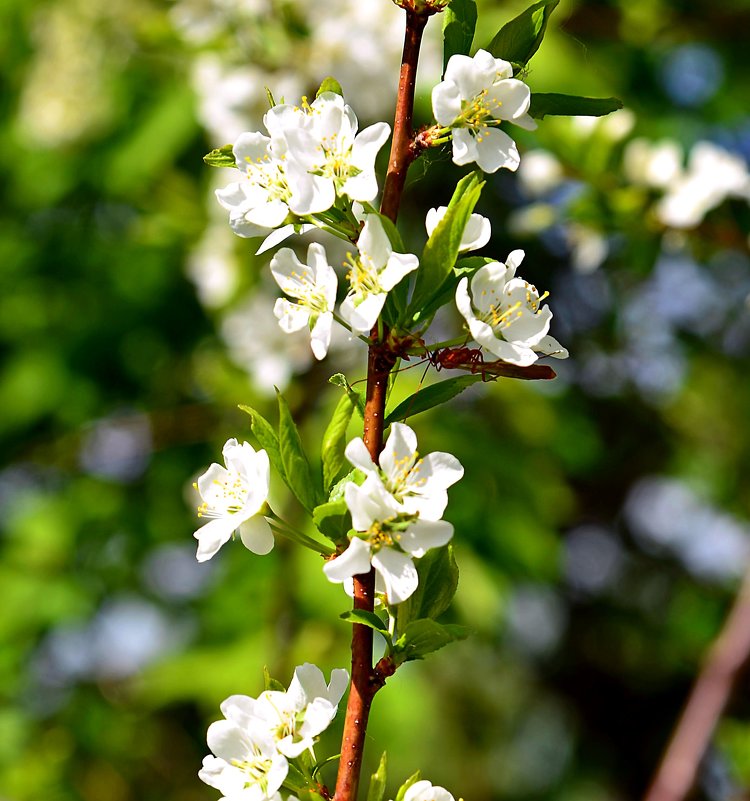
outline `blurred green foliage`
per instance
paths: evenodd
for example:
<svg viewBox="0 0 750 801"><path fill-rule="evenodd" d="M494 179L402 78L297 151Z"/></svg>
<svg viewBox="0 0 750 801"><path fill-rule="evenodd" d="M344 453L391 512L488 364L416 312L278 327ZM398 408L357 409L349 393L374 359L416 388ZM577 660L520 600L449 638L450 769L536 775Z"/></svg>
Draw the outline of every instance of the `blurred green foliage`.
<svg viewBox="0 0 750 801"><path fill-rule="evenodd" d="M197 801L217 795L197 780L206 727L227 694L260 692L264 664L286 684L295 665L308 660L327 670L348 664L347 598L320 571L319 559L281 543L265 558L230 545L206 566L195 564L190 479L217 456L227 436L250 437L248 418L235 407L246 402L274 416L267 392L226 350L226 310L240 310L245 291L263 282L249 243L235 239L223 257L239 265L233 289L221 303L199 302L189 265L212 218L225 223L208 196L215 176L201 161L206 150L223 143L201 125L194 67L208 53L277 70L314 36L300 3L258 3L263 26L250 25L239 4L54 0L33 4L10 0L0 7L0 282L0 525L0 797L9 801ZM513 175L490 176L478 210L492 218L494 238L486 253L502 258L515 247L525 247L524 277L551 291L557 336L573 354L556 381L543 387L505 379L472 387L451 404L414 419L422 449L454 452L467 470L449 505L461 575L458 595L445 620L472 626L476 635L420 663L405 664L376 699L371 726L368 770L389 750L389 794L415 770L466 799L581 801L636 798L642 792L698 666L728 607L749 551L750 443L748 206L731 197L688 232L665 231L649 210L649 192L622 177L623 139L599 128L587 135L566 120L548 120L521 141L522 151L541 145L556 156L567 184L535 211L554 221L538 231L503 230L529 202ZM655 139L712 140L747 158L750 153L746 41L750 10L746 2L581 0L561 3L527 77L533 90L620 97L637 115L635 133ZM722 800L750 781L750 699L742 686L716 737L695 798ZM298 368L286 392L307 442L318 442L341 392L325 379L342 368L335 354L324 364ZM406 240L422 244L424 209L448 200L457 172L444 155L430 155L431 170L414 169L400 225ZM607 254L598 270L575 271L569 226L582 226L607 241ZM524 4L484 1L475 45L480 45ZM421 384L423 367L401 373L394 404ZM176 22L203 14L217 29L201 39ZM273 491L291 519L299 514L279 483ZM319 753L336 753L339 728L326 733ZM428 120L428 98L423 92L418 115ZM360 379L362 359L346 377Z"/></svg>

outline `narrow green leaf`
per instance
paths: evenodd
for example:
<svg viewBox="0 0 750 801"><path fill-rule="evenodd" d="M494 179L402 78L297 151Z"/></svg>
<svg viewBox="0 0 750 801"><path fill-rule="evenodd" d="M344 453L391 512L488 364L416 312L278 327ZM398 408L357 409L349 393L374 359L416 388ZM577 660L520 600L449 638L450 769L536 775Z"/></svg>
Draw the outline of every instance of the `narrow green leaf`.
<svg viewBox="0 0 750 801"><path fill-rule="evenodd" d="M451 0L450 5L444 10L443 25L443 73L451 56L457 54L467 55L470 53L477 21L477 10L475 0Z"/></svg>
<svg viewBox="0 0 750 801"><path fill-rule="evenodd" d="M559 0L541 0L528 8L519 15L507 23L499 30L486 49L494 56L519 65L526 65L539 48L545 33L549 17L559 3Z"/></svg>
<svg viewBox="0 0 750 801"><path fill-rule="evenodd" d="M399 633L405 632L410 622L417 619L436 619L448 608L457 590L459 573L452 546L449 544L440 548L431 549L416 563L419 579L417 590L408 598L397 606L397 625Z"/></svg>
<svg viewBox="0 0 750 801"><path fill-rule="evenodd" d="M347 539L347 533L351 527L351 520L346 503L342 497L337 500L329 501L314 507L312 514L313 521L318 530L335 543L344 543Z"/></svg>
<svg viewBox="0 0 750 801"><path fill-rule="evenodd" d="M427 655L457 640L466 638L470 632L464 627L453 625L442 625L431 619L418 619L410 622L403 633L394 644L393 658L397 665L407 661L422 659Z"/></svg>
<svg viewBox="0 0 750 801"><path fill-rule="evenodd" d="M341 619L354 624L364 625L377 631L390 643L391 636L383 621L374 612L358 609L354 609L340 614Z"/></svg>
<svg viewBox="0 0 750 801"><path fill-rule="evenodd" d="M395 801L403 801L405 795L407 790L414 784L421 779L421 772L417 771L402 784L397 793Z"/></svg>
<svg viewBox="0 0 750 801"><path fill-rule="evenodd" d="M484 185L479 173L473 172L462 178L457 185L444 217L440 221L425 245L417 272L415 286L407 317L420 311L438 291L451 272L458 257L461 238L467 222L477 203Z"/></svg>
<svg viewBox="0 0 750 801"><path fill-rule="evenodd" d="M331 92L339 95L343 97L343 90L339 82L331 76L327 76L321 83L316 93L316 98L325 92Z"/></svg>
<svg viewBox="0 0 750 801"><path fill-rule="evenodd" d="M376 211L377 216L379 217L390 243L395 251L402 253L406 251L402 238L394 222L388 217Z"/></svg>
<svg viewBox="0 0 750 801"><path fill-rule="evenodd" d="M604 116L623 107L622 101L614 97L604 98L594 98L552 93L532 93L529 113L533 118L542 119L547 115L560 116Z"/></svg>
<svg viewBox="0 0 750 801"><path fill-rule="evenodd" d="M261 414L251 407L246 405L239 405L240 409L250 415L251 421L251 429L255 437L262 448L266 450L271 463L287 484L288 483L285 469L281 456L279 442L277 435L273 428Z"/></svg>
<svg viewBox="0 0 750 801"><path fill-rule="evenodd" d="M263 670L264 680L264 689L267 691L280 691L285 692L286 688L277 680L271 677L268 667L264 666Z"/></svg>
<svg viewBox="0 0 750 801"><path fill-rule="evenodd" d="M226 167L237 168L236 160L233 151L233 144L228 144L211 151L202 158L207 165L214 167Z"/></svg>
<svg viewBox="0 0 750 801"><path fill-rule="evenodd" d="M265 90L266 98L270 108L276 107L276 102L272 92L270 88L266 85Z"/></svg>
<svg viewBox="0 0 750 801"><path fill-rule="evenodd" d="M352 395L346 393L339 401L323 436L321 451L323 474L323 488L326 493L335 481L345 461L346 434L356 403Z"/></svg>
<svg viewBox="0 0 750 801"><path fill-rule="evenodd" d="M293 420L287 404L281 393L277 391L277 396L279 411L279 448L288 486L304 507L310 512L323 499L321 490L314 478L304 451L297 427Z"/></svg>
<svg viewBox="0 0 750 801"><path fill-rule="evenodd" d="M366 801L383 801L385 794L385 789L387 777L387 756L385 751L381 757L377 771L371 775L371 777Z"/></svg>
<svg viewBox="0 0 750 801"><path fill-rule="evenodd" d="M352 387L348 382L345 376L341 373L337 373L329 378L329 383L333 384L342 388L351 396L361 417L364 417L365 401L365 395Z"/></svg>
<svg viewBox="0 0 750 801"><path fill-rule="evenodd" d="M397 407L387 414L385 421L385 425L407 419L448 401L457 396L470 386L482 380L481 374L469 374L448 379L425 387L400 403Z"/></svg>
<svg viewBox="0 0 750 801"><path fill-rule="evenodd" d="M290 789L299 797L300 795L308 790L308 781L302 772L290 762L288 765L288 771L284 783L284 787Z"/></svg>

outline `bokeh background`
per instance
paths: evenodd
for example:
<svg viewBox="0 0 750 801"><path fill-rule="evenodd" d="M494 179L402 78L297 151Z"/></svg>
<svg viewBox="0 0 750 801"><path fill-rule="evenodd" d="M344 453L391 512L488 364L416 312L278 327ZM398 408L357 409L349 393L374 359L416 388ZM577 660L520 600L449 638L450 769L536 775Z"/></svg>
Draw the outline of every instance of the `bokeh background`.
<svg viewBox="0 0 750 801"><path fill-rule="evenodd" d="M0 6L0 282L0 799L6 801L203 801L217 796L195 777L220 700L234 692L259 693L264 664L286 684L296 663L347 667L349 626L336 618L348 605L341 589L325 582L317 558L284 545L260 559L234 543L203 566L194 560L192 479L218 457L225 438L251 436L239 402L273 413L271 386L284 388L309 443L317 442L339 392L325 380L340 369L353 381L363 376L362 352L341 337L324 364L313 364L307 340L284 337L270 314L275 288L252 243L233 237L212 192L232 176L202 165L203 153L259 126L267 85L278 98L310 94L329 73L339 78L362 123L391 118L403 13L386 0L181 0L167 4L149 0L6 0ZM572 351L555 381L541 385L508 380L472 387L451 405L414 419L423 451L448 450L467 467L449 505L462 579L450 619L473 627L475 635L423 663L404 666L376 700L368 746L371 764L388 749L391 793L416 769L469 801L625 801L641 795L705 652L717 632L750 558L750 262L748 258L750 123L748 113L750 4L741 0L562 0L527 77L533 90L620 96L626 109L602 120L548 118L534 135L516 131L523 156L520 173L490 175L479 210L493 220L493 239L483 252L501 258L517 246L526 249L523 276L550 292L554 334ZM743 681L717 731L694 797L714 801L737 798L750 781L750 693ZM425 208L448 199L458 172L446 154L430 154L430 170L415 166L400 221L404 236L420 252ZM431 21L425 46L417 119L429 120L429 90L440 76L440 20ZM479 46L524 5L480 0ZM401 373L400 397L417 388L425 369ZM291 519L300 514L279 485L274 499ZM335 753L337 730L319 753Z"/></svg>

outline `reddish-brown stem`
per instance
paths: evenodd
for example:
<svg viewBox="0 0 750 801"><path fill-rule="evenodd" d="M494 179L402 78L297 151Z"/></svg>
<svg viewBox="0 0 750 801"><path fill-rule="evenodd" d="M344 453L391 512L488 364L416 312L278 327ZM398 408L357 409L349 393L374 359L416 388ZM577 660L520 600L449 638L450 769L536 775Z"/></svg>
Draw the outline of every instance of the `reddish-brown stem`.
<svg viewBox="0 0 750 801"><path fill-rule="evenodd" d="M697 679L644 801L683 801L694 783L698 768L739 673L747 664L750 654L750 569L745 576L742 587L721 632L715 642Z"/></svg>
<svg viewBox="0 0 750 801"><path fill-rule="evenodd" d="M352 637L352 656L351 687L347 706L334 801L355 801L359 784L368 718L374 696L394 669L388 660L381 660L373 669L373 631L368 627L354 623ZM392 146L380 212L395 222L409 165L414 159L412 120L416 71L422 35L428 16L407 9L405 40L396 107ZM388 332L384 324L379 332L377 324L371 332L372 345L369 350L363 438L372 460L376 462L382 449L385 411L389 375L397 360L397 354L386 347ZM375 574L372 568L369 573L354 576L354 608L372 612L374 607Z"/></svg>
<svg viewBox="0 0 750 801"><path fill-rule="evenodd" d="M335 794L335 801L352 801L356 798L362 762L366 729L373 697L384 683L386 677L380 672L373 671L373 630L366 626L354 624L352 638L352 658L351 685L345 718L340 761ZM384 415L389 374L395 363L396 356L373 344L369 350L367 387L364 418L364 441L373 461L377 461L382 447ZM369 573L355 576L353 580L354 588L354 608L372 612L374 607L375 573L372 568ZM377 328L371 333L374 338L377 334Z"/></svg>
<svg viewBox="0 0 750 801"><path fill-rule="evenodd" d="M380 212L395 222L398 212L408 169L418 152L414 147L414 133L412 127L412 120L417 67L422 36L428 16L407 9L406 14L407 21L394 122L394 130L388 168Z"/></svg>

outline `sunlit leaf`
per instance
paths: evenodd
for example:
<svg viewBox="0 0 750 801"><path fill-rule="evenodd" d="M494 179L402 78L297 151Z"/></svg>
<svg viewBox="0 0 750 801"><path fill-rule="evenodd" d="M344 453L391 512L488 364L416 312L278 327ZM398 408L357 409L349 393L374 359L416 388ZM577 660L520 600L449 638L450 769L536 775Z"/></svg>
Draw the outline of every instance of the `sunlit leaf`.
<svg viewBox="0 0 750 801"><path fill-rule="evenodd" d="M594 98L553 93L532 93L529 113L533 118L542 119L547 115L560 116L603 116L622 108L624 104L618 99L613 97L603 98Z"/></svg>
<svg viewBox="0 0 750 801"><path fill-rule="evenodd" d="M559 0L541 0L528 8L501 28L492 40L486 49L494 56L521 66L526 65L539 48L545 33L549 17L559 3Z"/></svg>

